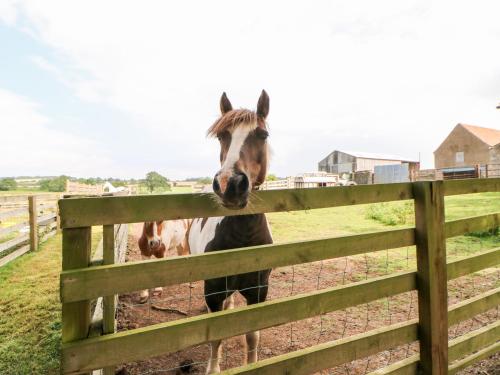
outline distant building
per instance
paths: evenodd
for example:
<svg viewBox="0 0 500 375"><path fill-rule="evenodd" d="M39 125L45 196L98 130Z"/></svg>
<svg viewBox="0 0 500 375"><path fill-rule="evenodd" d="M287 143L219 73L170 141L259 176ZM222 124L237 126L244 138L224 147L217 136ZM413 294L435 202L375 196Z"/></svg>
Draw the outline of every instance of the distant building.
<svg viewBox="0 0 500 375"><path fill-rule="evenodd" d="M416 161L391 155L379 154L360 152L352 152L335 150L318 163L318 170L341 175L346 173L351 174L362 171L374 172L375 166L392 165L407 163L410 170L418 167L418 162Z"/></svg>
<svg viewBox="0 0 500 375"><path fill-rule="evenodd" d="M435 168L440 169L445 169L470 168L479 165L500 164L500 130L463 124L458 123L447 137L434 152Z"/></svg>
<svg viewBox="0 0 500 375"><path fill-rule="evenodd" d="M308 173L303 173L296 176L290 176L285 179L281 179L273 181L266 181L259 187L263 190L292 189L293 188L308 188L325 187L336 186L339 181L339 176L335 174L331 174L324 172L312 172Z"/></svg>

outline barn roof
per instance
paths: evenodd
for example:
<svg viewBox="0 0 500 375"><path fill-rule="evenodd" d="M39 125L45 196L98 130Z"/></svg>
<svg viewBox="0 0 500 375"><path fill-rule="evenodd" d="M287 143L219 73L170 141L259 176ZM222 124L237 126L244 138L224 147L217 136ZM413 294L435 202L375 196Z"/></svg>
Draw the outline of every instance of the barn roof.
<svg viewBox="0 0 500 375"><path fill-rule="evenodd" d="M417 162L416 160L412 160L412 159L394 155L378 153L363 152L353 151L340 151L339 149L339 151L352 156L359 158L367 159L382 160L391 160L398 161L413 162Z"/></svg>
<svg viewBox="0 0 500 375"><path fill-rule="evenodd" d="M467 130L482 141L490 146L494 146L500 143L500 130L489 128L471 125L465 124L458 124Z"/></svg>

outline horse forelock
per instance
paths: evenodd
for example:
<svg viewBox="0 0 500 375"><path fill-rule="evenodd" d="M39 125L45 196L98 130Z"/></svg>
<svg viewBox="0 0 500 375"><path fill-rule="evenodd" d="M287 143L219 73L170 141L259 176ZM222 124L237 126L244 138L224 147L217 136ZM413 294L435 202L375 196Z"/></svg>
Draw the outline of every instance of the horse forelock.
<svg viewBox="0 0 500 375"><path fill-rule="evenodd" d="M215 137L219 134L225 131L230 131L240 125L245 124L257 124L257 128L258 127L266 129L266 124L264 119L258 116L256 112L246 109L239 109L235 110L232 110L222 115L209 129L207 133L208 137Z"/></svg>

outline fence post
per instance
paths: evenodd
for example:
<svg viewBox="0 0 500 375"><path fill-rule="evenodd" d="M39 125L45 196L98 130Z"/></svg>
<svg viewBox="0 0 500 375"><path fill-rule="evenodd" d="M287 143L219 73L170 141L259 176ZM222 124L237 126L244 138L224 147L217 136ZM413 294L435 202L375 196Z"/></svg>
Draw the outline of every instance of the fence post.
<svg viewBox="0 0 500 375"><path fill-rule="evenodd" d="M103 265L115 264L115 257L115 225L103 225ZM115 333L115 323L116 301L115 295L103 296L103 334ZM103 369L103 375L115 375L115 370L114 366L110 366Z"/></svg>
<svg viewBox="0 0 500 375"><path fill-rule="evenodd" d="M38 225L37 221L38 215L37 209L36 196L29 196L28 199L29 207L28 205L29 213L30 236L30 250L35 252L38 248Z"/></svg>
<svg viewBox="0 0 500 375"><path fill-rule="evenodd" d="M80 228L67 228L63 229L62 250L62 271L73 269L88 267L91 259L91 227L84 227ZM62 304L62 340L63 344L74 340L87 338L91 320L90 300L85 301L81 301ZM62 367L62 373L64 373L65 363L63 360Z"/></svg>
<svg viewBox="0 0 500 375"><path fill-rule="evenodd" d="M441 375L448 374L448 330L446 254L446 245L444 229L444 204L443 181L422 181L413 183L415 204L417 267L417 275L419 319L420 366L424 374Z"/></svg>

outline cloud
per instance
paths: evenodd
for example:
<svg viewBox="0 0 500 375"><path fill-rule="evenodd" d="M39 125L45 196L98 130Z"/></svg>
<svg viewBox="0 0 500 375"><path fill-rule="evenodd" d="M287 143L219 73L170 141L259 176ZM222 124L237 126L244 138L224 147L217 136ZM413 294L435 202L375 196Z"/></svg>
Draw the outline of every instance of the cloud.
<svg viewBox="0 0 500 375"><path fill-rule="evenodd" d="M53 175L66 174L75 176L90 176L96 174L96 165L99 173L113 172L113 164L105 153L99 150L99 145L93 141L79 136L72 135L68 132L56 131L50 127L51 119L41 113L38 105L29 99L0 88L0 127L2 135L2 158L0 158L0 166L1 176L13 176L21 174L34 175L40 175L42 170L44 174Z"/></svg>
<svg viewBox="0 0 500 375"><path fill-rule="evenodd" d="M458 121L498 127L499 115L495 109L499 94L495 97L489 81L500 74L500 50L497 46L500 35L499 3L495 0L478 3L456 2L398 1L335 3L328 1L253 2L249 4L224 1L149 2L145 3L118 1L24 2L16 8L17 14L22 14L33 35L56 52L58 61L50 64L65 67L53 72L55 77L69 86L78 98L122 111L160 145L157 157L144 162L144 169L162 168L170 175L210 175L217 167L217 145L203 138L205 131L217 115L217 101L222 91L227 91L235 106L254 107L260 90L264 87L271 95L270 127L274 155L271 170L282 176L316 169L316 163L333 149L348 149L395 154L417 158L420 154L426 167L432 166L432 152ZM140 157L148 149L148 142L130 150L130 158Z"/></svg>

